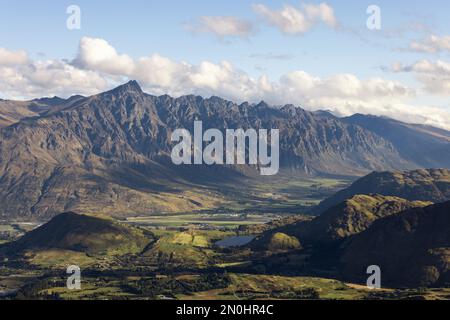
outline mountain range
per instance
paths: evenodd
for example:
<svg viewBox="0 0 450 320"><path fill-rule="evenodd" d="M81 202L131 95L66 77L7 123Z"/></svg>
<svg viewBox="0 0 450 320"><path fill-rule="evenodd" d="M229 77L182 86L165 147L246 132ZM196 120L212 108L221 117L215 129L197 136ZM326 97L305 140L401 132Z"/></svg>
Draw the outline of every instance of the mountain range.
<svg viewBox="0 0 450 320"><path fill-rule="evenodd" d="M157 97L144 93L136 81L131 81L110 91L89 97L75 96L68 99L46 98L23 102L1 100L0 105L1 128L0 138L0 217L47 220L59 212L76 211L81 213L100 212L117 216L179 210L192 210L217 206L217 197L205 192L198 186L255 176L258 168L247 166L176 166L171 163L170 154L172 146L171 133L180 127L192 131L194 120L202 120L204 128L233 129L263 128L280 130L280 169L293 177L305 175L326 176L360 176L374 171L414 169L430 164L436 167L449 167L449 159L446 155L450 149L449 132L434 128L410 125L382 118L376 121L385 121L389 130L378 131L371 127L371 117L341 118L306 111L292 105L275 108L263 102L256 104L237 104L217 97L205 98L191 95L174 98L166 95ZM410 141L418 141L420 144L403 143L393 138L396 130L401 130ZM414 157L421 144L428 146L430 151L418 158Z"/></svg>

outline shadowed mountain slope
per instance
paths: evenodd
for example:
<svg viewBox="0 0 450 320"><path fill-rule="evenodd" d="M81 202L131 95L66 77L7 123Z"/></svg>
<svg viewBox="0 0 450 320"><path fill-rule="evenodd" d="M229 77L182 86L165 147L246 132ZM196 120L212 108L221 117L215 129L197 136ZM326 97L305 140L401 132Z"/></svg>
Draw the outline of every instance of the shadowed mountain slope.
<svg viewBox="0 0 450 320"><path fill-rule="evenodd" d="M414 162L420 167L427 168L450 168L450 132L445 130L423 125L409 124L388 118L366 115L357 114L342 120L352 124L358 125L378 135L391 142L399 152L404 159Z"/></svg>
<svg viewBox="0 0 450 320"><path fill-rule="evenodd" d="M364 281L367 277L366 270L369 265L378 265L381 269L382 285L393 285L419 287L432 286L432 287L441 286L450 283L450 201L442 204L437 204L423 208L415 208L377 221L368 229L352 238L343 253L341 259L343 274L346 278L355 281Z"/></svg>

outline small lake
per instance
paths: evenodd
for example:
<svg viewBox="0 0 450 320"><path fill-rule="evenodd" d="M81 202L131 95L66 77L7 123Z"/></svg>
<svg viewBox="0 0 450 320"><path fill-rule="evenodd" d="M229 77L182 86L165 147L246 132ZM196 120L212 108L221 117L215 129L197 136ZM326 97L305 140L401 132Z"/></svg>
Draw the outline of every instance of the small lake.
<svg viewBox="0 0 450 320"><path fill-rule="evenodd" d="M255 237L256 236L231 236L233 237L228 237L216 242L215 245L219 246L220 247L236 247L243 246L251 242Z"/></svg>
<svg viewBox="0 0 450 320"><path fill-rule="evenodd" d="M18 292L18 289L13 289L15 290L5 290L1 291L0 289L0 297L7 297L14 294Z"/></svg>

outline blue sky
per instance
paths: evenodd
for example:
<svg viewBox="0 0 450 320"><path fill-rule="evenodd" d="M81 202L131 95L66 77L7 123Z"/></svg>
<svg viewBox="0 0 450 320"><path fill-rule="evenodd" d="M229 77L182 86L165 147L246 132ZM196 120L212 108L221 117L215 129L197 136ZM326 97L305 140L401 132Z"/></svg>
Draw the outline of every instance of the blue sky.
<svg viewBox="0 0 450 320"><path fill-rule="evenodd" d="M163 1L41 1L1 0L0 5L0 47L13 53L26 52L28 66L32 64L33 68L5 66L17 73L14 77L22 79L12 82L12 78L0 80L0 96L7 98L29 98L34 95L68 95L77 93L88 94L104 87L114 85L126 78L136 77L149 93L186 94L189 90L202 95L217 94L235 100L253 100L264 99L275 104L294 103L312 109L327 108L342 114L358 111L369 113L379 91L383 107L373 105L375 114L393 116L401 119L450 127L446 112L450 110L448 99L450 86L450 48L446 47L450 30L448 15L450 3L444 0L414 1L355 1L332 0L323 2L332 10L338 26L330 26L325 19L315 18L305 32L285 33L282 21L276 24L266 15L255 9L255 5L264 5L275 17L286 5L306 15L304 5L318 6L323 1L246 1L167 0ZM84 56L80 56L80 44L84 38L105 40L119 54L134 60L135 70L138 58L157 55L169 61L166 67L176 70L167 76L154 60L148 71L162 73L161 77L154 78L133 72L118 72L103 68L106 63L114 64L113 59L94 65L85 59L95 53L95 43ZM77 83L70 88L44 83L46 76L43 71L30 76L42 63L51 60L45 70L55 69L58 61L65 63L63 76L76 77L81 72L88 72L81 77L99 77L90 90ZM202 17L220 18L232 17L251 26L251 32L245 35L218 35L202 24ZM381 8L382 30L372 32L366 28L367 7L374 4ZM81 30L68 30L66 8L73 3L81 8ZM220 70L229 68L223 62L231 64L230 84L219 86L215 82L226 82L228 78L220 75ZM256 83L263 76L271 85L264 94L258 94L265 86ZM350 93L346 93L342 82L354 83L356 89ZM172 77L181 72L189 83ZM30 85L21 95L18 83ZM411 48L413 43L422 45L420 50ZM230 88L237 81L242 81L238 88ZM376 82L369 79L384 79L386 83ZM214 65L202 68L204 61ZM434 89L437 76L440 88ZM211 72L219 73L215 78L210 77ZM364 90L368 90L367 99L363 98ZM433 43L428 40L432 36L437 37ZM333 95L321 91L337 91ZM280 90L287 93L275 97ZM306 86L295 82L312 83ZM405 90L415 91L410 96ZM353 75L351 79L341 75ZM290 93L298 90L298 96ZM79 56L77 64L72 61ZM77 70L69 69L74 64ZM187 69L182 63L191 65ZM388 102L385 96L392 96ZM211 78L212 84L205 83Z"/></svg>
<svg viewBox="0 0 450 320"><path fill-rule="evenodd" d="M366 7L376 3L382 10L382 29L399 29L412 22L425 24L442 34L450 34L450 25L448 21L449 1L360 1L327 1L335 10L336 15L343 24L364 34L367 40L387 47L383 48L367 43L348 33L339 32L320 26L308 34L297 36L284 36L274 29L263 25L252 39L221 41L211 35L188 34L183 26L200 16L228 15L254 20L258 19L252 10L252 3L263 3L276 8L284 4L300 5L301 1L248 1L244 0L224 1L199 0L133 1L128 2L99 0L93 1L1 1L3 8L0 12L0 44L6 48L25 49L32 55L43 53L52 58L66 58L75 56L78 42L82 36L99 37L107 40L119 50L136 57L147 55L156 52L176 60L184 60L195 63L205 60L216 61L229 60L239 67L256 74L261 71L256 66L264 67L271 76L278 76L294 68L299 68L321 75L339 72L353 72L365 76L373 74L375 68L395 58L414 61L422 54L394 52L395 48L407 44L407 39L414 39L415 34L411 33L390 39L381 37L380 32L369 32L366 28ZM79 32L65 29L66 8L72 4L78 4L82 11L82 28ZM292 58L287 61L269 61L253 55L288 55Z"/></svg>

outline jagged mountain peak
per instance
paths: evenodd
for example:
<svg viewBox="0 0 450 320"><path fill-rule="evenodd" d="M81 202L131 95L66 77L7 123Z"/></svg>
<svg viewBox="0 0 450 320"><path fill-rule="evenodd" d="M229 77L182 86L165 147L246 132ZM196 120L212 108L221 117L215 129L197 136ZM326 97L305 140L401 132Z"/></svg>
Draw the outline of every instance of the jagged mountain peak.
<svg viewBox="0 0 450 320"><path fill-rule="evenodd" d="M259 103L255 105L256 108L260 108L263 109L271 107L264 101L260 101Z"/></svg>
<svg viewBox="0 0 450 320"><path fill-rule="evenodd" d="M61 98L57 96L52 96L54 97L47 97L31 100L31 102L40 103L46 104L52 106L64 103L65 99Z"/></svg>
<svg viewBox="0 0 450 320"><path fill-rule="evenodd" d="M130 81L111 90L107 93L129 93L142 94L144 93L141 87L137 81L135 80L130 80Z"/></svg>

